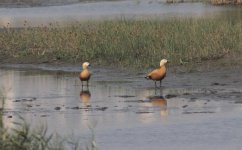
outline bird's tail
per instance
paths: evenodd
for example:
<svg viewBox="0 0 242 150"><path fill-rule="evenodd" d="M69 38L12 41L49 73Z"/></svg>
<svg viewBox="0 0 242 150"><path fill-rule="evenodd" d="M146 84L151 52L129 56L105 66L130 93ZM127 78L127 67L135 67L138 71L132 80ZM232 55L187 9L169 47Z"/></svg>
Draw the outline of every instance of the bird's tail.
<svg viewBox="0 0 242 150"><path fill-rule="evenodd" d="M145 79L147 79L147 80L151 78L148 76L146 76Z"/></svg>

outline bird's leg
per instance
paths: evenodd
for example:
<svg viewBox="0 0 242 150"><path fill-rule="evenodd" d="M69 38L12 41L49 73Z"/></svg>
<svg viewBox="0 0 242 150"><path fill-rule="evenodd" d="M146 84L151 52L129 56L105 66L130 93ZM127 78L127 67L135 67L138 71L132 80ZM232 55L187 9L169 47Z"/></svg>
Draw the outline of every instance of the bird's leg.
<svg viewBox="0 0 242 150"><path fill-rule="evenodd" d="M157 87L156 82L155 80L155 89Z"/></svg>
<svg viewBox="0 0 242 150"><path fill-rule="evenodd" d="M87 88L89 85L89 83L87 79Z"/></svg>
<svg viewBox="0 0 242 150"><path fill-rule="evenodd" d="M81 81L82 89L83 87L83 81Z"/></svg>
<svg viewBox="0 0 242 150"><path fill-rule="evenodd" d="M160 88L162 84L162 83L161 79L160 82Z"/></svg>
<svg viewBox="0 0 242 150"><path fill-rule="evenodd" d="M160 96L164 95L162 93L162 88L160 88L160 91L159 96Z"/></svg>

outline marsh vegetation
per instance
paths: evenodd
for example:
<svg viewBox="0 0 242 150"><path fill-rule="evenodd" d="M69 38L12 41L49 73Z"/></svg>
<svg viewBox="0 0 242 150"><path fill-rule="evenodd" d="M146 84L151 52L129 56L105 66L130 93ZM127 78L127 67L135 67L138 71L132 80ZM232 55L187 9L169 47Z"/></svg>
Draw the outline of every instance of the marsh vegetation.
<svg viewBox="0 0 242 150"><path fill-rule="evenodd" d="M26 20L24 28L12 28L6 27L1 29L0 40L0 48L1 60L9 62L13 61L23 63L63 62L74 63L85 61L89 61L97 65L112 65L123 67L133 67L137 68L152 67L159 62L161 58L167 58L174 64L180 64L184 62L189 63L194 63L206 60L212 60L221 58L228 54L235 54L241 52L241 37L242 33L241 26L241 21L238 19L227 19L219 18L174 18L163 20L130 20L126 19L103 21L78 22L72 25L61 27L57 24L51 24L44 26L34 28L29 26Z"/></svg>

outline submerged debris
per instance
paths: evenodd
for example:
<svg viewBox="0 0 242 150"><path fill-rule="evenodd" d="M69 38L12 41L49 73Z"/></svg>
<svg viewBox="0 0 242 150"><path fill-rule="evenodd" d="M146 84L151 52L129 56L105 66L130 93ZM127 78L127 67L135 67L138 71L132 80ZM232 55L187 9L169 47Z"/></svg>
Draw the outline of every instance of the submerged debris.
<svg viewBox="0 0 242 150"><path fill-rule="evenodd" d="M105 111L108 107L101 107L99 108L95 108L95 110Z"/></svg>
<svg viewBox="0 0 242 150"><path fill-rule="evenodd" d="M201 114L199 113L203 114L210 113L214 113L216 112L206 111L203 111L199 112L183 112L183 114Z"/></svg>
<svg viewBox="0 0 242 150"><path fill-rule="evenodd" d="M60 107L55 107L55 110L60 110L62 108Z"/></svg>
<svg viewBox="0 0 242 150"><path fill-rule="evenodd" d="M82 109L80 107L76 106L77 107L73 107L70 109Z"/></svg>
<svg viewBox="0 0 242 150"><path fill-rule="evenodd" d="M17 99L12 102L31 102L37 100L37 98L35 97L31 98L29 98Z"/></svg>
<svg viewBox="0 0 242 150"><path fill-rule="evenodd" d="M140 112L136 112L136 114L141 114L150 113L154 113L154 112L142 111Z"/></svg>
<svg viewBox="0 0 242 150"><path fill-rule="evenodd" d="M236 104L242 104L242 101L240 100L233 102Z"/></svg>
<svg viewBox="0 0 242 150"><path fill-rule="evenodd" d="M188 107L188 105L183 105L182 108L184 108Z"/></svg>
<svg viewBox="0 0 242 150"><path fill-rule="evenodd" d="M105 107L102 107L96 106L96 108L92 108L91 105L86 106L88 107L81 107L77 106L73 107L66 107L66 109L70 109L77 110L83 109L87 111L104 111L109 108L104 106Z"/></svg>
<svg viewBox="0 0 242 150"><path fill-rule="evenodd" d="M212 83L211 86L225 86L227 85L223 83L219 83L215 82L216 83Z"/></svg>
<svg viewBox="0 0 242 150"><path fill-rule="evenodd" d="M143 103L147 101L141 100L127 100L123 102L130 103Z"/></svg>
<svg viewBox="0 0 242 150"><path fill-rule="evenodd" d="M117 95L114 97L127 98L131 98L136 96L130 95Z"/></svg>
<svg viewBox="0 0 242 150"><path fill-rule="evenodd" d="M169 94L164 97L168 99L177 97L178 95L173 94Z"/></svg>

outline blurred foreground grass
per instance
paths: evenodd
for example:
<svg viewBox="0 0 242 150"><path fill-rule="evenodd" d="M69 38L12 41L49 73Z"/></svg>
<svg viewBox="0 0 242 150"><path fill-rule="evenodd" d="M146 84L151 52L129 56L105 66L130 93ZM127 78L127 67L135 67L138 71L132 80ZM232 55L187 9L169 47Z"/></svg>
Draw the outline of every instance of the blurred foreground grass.
<svg viewBox="0 0 242 150"><path fill-rule="evenodd" d="M4 103L6 99L6 92L3 88L1 89L0 90L0 150L67 150L65 149L72 150L98 150L98 149L97 145L94 145L95 142L93 130L92 128L92 138L89 142L84 145L82 144L80 140L76 139L73 137L64 137L57 134L59 133L53 134L51 134L47 132L47 127L41 126L37 128L33 129L32 130L31 124L28 124L21 116L15 115L12 117L18 118L19 122L13 122L11 126L13 126L12 128L8 127L9 123L10 122L3 122L6 121L6 117L4 114Z"/></svg>

